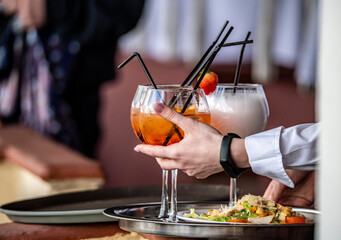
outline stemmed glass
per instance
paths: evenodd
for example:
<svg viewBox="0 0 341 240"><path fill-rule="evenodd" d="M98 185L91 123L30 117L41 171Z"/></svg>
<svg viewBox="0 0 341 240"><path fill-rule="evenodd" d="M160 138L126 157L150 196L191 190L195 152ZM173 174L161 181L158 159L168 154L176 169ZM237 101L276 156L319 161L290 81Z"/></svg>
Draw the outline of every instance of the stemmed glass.
<svg viewBox="0 0 341 240"><path fill-rule="evenodd" d="M210 108L211 116L211 125L223 134L231 133L235 133L244 138L248 136L264 130L268 121L269 111L267 100L262 85L256 84L239 84L235 87L234 84L218 84L216 90L212 93L206 96ZM232 178L230 182L230 206L234 206L237 200L236 187L236 179Z"/></svg>
<svg viewBox="0 0 341 240"><path fill-rule="evenodd" d="M139 124L139 117L140 109L141 105L146 93L147 89L151 87L151 85L138 85L137 89L134 96L133 100L131 104L130 114L130 118L133 130L138 139L139 138L142 143L145 143L143 136L142 136Z"/></svg>
<svg viewBox="0 0 341 240"><path fill-rule="evenodd" d="M193 90L193 87L186 87L167 85L169 86L158 86L158 89L148 88L140 108L139 117L139 124L142 135L146 144L167 146L179 142L184 136L183 130L174 124L156 114L154 110L154 105L157 103L164 103L183 115L208 124L210 123L210 111L206 100L205 95L201 89ZM172 221L176 221L177 207L176 197L177 195L177 170L172 170L172 179L171 202L169 213L164 216L168 216L168 220Z"/></svg>
<svg viewBox="0 0 341 240"><path fill-rule="evenodd" d="M145 141L142 134L140 129L139 118L140 108L146 94L148 88L153 88L153 86L151 85L138 85L137 89L134 96L131 106L130 114L130 118L133 130L142 143L145 143ZM168 170L162 170L162 185L161 204L159 216L159 218L164 218L168 216L169 209L168 188ZM162 85L164 87L168 85Z"/></svg>

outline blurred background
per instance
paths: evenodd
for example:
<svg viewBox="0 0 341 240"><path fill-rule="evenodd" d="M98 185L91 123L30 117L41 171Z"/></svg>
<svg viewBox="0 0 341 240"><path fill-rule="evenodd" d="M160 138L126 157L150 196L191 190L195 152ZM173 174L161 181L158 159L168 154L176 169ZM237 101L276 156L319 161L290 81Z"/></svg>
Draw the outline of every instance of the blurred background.
<svg viewBox="0 0 341 240"><path fill-rule="evenodd" d="M39 37L46 56L41 62L41 57L23 58L32 71L34 63L38 62L36 70L20 75L22 80L13 81L13 68L1 77L0 105L2 105L0 135L0 149L4 149L3 154L8 161L35 174L36 167L25 162L31 155L25 155L25 142L19 132L16 139L9 143L6 128L13 126L24 125L45 137L73 149L88 161L96 162L102 171L104 180L96 186L111 187L132 186L161 184L161 171L155 160L133 151L134 146L140 143L133 132L130 121L130 105L138 85L150 83L136 58L119 71L116 66L134 52L140 53L156 83L181 83L217 35L226 20L235 28L227 42L244 40L248 31L252 31L251 38L255 43L246 46L240 81L263 84L270 110L268 129L280 126L288 127L302 123L315 122L315 104L318 21L318 1L302 0L238 0L159 0L133 1L78 1L73 7L65 1L40 1L46 20L36 23L28 21L28 28L21 22L20 36L26 41L35 43ZM210 69L217 73L221 83L233 81L240 51L240 45L221 49ZM42 97L35 99L30 112L23 117L19 110L9 118L8 111L8 91L14 86L21 100L13 100L13 109L27 110L25 98L18 93L26 80L34 86L44 85ZM237 183L241 193L262 194L270 180L246 171ZM223 173L214 175L204 180L197 180L179 172L179 183L210 183L229 184L229 178ZM46 115L39 113L37 119L43 118L44 127L40 127L28 118L43 109L42 104L46 109ZM37 148L35 164L48 166L41 149ZM62 156L51 165L67 169L70 163ZM18 156L6 149L6 143L24 153L21 160L15 160ZM8 14L8 7L4 15L7 22L10 15L20 20L19 9ZM32 194L22 195L18 198L42 195L31 185ZM33 87L28 95L39 96L41 92ZM67 177L83 170L80 163ZM0 185L3 192L8 191L8 185ZM23 56L14 51L13 55L22 60ZM48 177L37 176L48 182ZM46 74L40 75L42 67ZM49 155L58 155L58 150ZM82 129L78 135L75 129ZM69 189L66 182L64 189Z"/></svg>
<svg viewBox="0 0 341 240"><path fill-rule="evenodd" d="M263 84L270 108L269 128L280 126L290 127L298 123L315 122L315 95L317 27L317 1L236 1L214 0L210 1L200 0L175 1L165 0L148 0L145 5L142 15L135 29L122 37L119 42L120 51L115 60L117 65L135 51L140 53L156 83L179 83L184 80L204 52L215 38L226 20L230 21L229 26L235 27L227 42L244 40L248 31L252 31L251 38L255 43L246 46L240 81L259 83ZM116 81L103 86L102 95L104 104L101 116L102 126L105 130L99 150L99 158L108 173L108 186L142 183L152 184L160 182L161 173L153 159L131 151L139 141L130 129L129 112L129 105L138 84L148 84L149 82L138 61L134 60L117 72ZM236 46L222 49L218 54L210 69L218 74L219 82L233 82L235 72L241 47ZM261 177L256 177L251 173L245 173L241 178L239 186L243 191L261 194L269 181ZM204 180L208 182L216 182L228 184L229 180L222 173ZM179 182L199 182L180 173ZM116 161L123 158L127 159L120 166ZM128 172L122 171L129 168Z"/></svg>

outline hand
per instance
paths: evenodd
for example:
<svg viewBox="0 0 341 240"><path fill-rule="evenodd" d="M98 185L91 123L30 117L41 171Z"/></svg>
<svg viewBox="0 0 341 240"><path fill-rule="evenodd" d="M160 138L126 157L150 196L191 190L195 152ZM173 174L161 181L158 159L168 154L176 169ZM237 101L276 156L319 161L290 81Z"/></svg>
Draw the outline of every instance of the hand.
<svg viewBox="0 0 341 240"><path fill-rule="evenodd" d="M181 115L166 106L162 104L155 104L154 107L156 113L177 125L184 131L184 139L178 143L167 146L155 146L143 144L137 145L134 150L157 158L157 161L161 168L166 170L179 169L183 171L188 175L193 176L200 179L205 178L215 173L221 172L223 170L219 162L220 156L220 147L223 136L215 129L208 125Z"/></svg>
<svg viewBox="0 0 341 240"><path fill-rule="evenodd" d="M17 10L18 0L1 0L2 5L3 4L5 12L6 15L10 15L14 14Z"/></svg>
<svg viewBox="0 0 341 240"><path fill-rule="evenodd" d="M302 207L313 208L314 206L314 199L315 191L314 193L315 185L314 187L315 179L315 171L286 170L287 174L293 181L295 185L295 188L290 188L274 180L271 181L266 190L263 196L266 198L270 199L284 205L289 205L298 207Z"/></svg>
<svg viewBox="0 0 341 240"><path fill-rule="evenodd" d="M34 28L38 28L42 26L45 22L46 16L46 0L2 0L3 5L4 3L6 14L12 14L16 13L24 29Z"/></svg>

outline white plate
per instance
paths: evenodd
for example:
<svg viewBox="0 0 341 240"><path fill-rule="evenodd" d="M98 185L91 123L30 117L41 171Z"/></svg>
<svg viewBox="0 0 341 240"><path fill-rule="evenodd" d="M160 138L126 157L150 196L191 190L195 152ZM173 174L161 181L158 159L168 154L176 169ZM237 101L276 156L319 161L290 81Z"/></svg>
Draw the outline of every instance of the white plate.
<svg viewBox="0 0 341 240"><path fill-rule="evenodd" d="M179 219L188 222L204 223L223 224L229 224L227 225L236 224L249 224L247 223L237 223L225 222L211 221L207 220L184 217L184 214L191 212L188 210L184 211L179 211L177 216L178 216ZM315 223L317 220L317 218L320 214L320 212L316 210L310 209L298 208L294 208L291 210L302 213L305 217L312 219L313 219ZM198 216L199 215L203 213L207 213L208 209L196 209L195 212Z"/></svg>
<svg viewBox="0 0 341 240"><path fill-rule="evenodd" d="M224 222L212 221L200 219L191 218L187 217L184 217L184 214L188 214L190 212L187 210L185 211L179 211L177 216L178 218L179 219L188 222L205 223L223 224L240 224L242 223L238 223ZM207 213L208 209L196 209L195 212L198 216L199 215L203 213Z"/></svg>

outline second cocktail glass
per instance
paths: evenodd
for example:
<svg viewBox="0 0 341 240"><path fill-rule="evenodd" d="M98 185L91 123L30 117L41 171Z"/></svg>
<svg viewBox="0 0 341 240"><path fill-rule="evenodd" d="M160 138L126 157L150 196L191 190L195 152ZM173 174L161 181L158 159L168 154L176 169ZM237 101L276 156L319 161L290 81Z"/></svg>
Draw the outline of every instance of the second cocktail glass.
<svg viewBox="0 0 341 240"><path fill-rule="evenodd" d="M149 88L146 92L145 96L140 108L139 117L139 126L145 143L153 145L160 145L167 146L179 142L184 136L183 130L174 124L156 114L154 110L154 105L157 103L162 103L169 106L183 115L208 124L210 123L210 111L203 91L200 89L195 90L191 87L183 87L171 85L167 86L158 86L158 89ZM172 170L172 177L171 204L169 214L164 214L164 216L168 216L168 219L172 221L176 221L177 208L176 197L177 170ZM161 212L159 216L163 216Z"/></svg>
<svg viewBox="0 0 341 240"><path fill-rule="evenodd" d="M210 108L211 116L211 125L223 134L231 133L235 133L244 138L248 136L264 130L268 121L269 111L267 100L261 84L239 84L235 87L234 84L218 84L216 90L212 93L206 96ZM230 205L234 205L237 199L236 188L236 179L232 177L230 187Z"/></svg>

